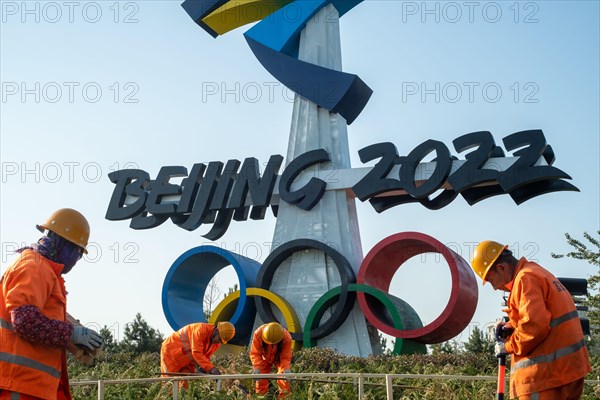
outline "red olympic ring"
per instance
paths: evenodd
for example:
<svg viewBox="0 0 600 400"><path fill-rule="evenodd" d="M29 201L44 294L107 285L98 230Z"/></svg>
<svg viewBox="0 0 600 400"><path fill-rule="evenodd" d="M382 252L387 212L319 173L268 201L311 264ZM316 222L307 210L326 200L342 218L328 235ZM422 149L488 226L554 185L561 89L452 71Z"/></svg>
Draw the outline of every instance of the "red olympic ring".
<svg viewBox="0 0 600 400"><path fill-rule="evenodd" d="M376 315L381 313L373 311L382 306L380 303L369 299L361 292L357 293L359 304L369 322L379 330L392 336L405 339L412 339L424 343L438 343L446 341L458 335L469 323L475 311L478 297L478 289L474 274L466 261L459 255L434 238L418 232L404 232L387 237L372 248L363 261L358 272L358 283L372 286L385 292L389 292L390 283L396 271L410 258L425 253L438 253L442 255L448 264L451 274L452 288L450 298L444 310L436 319L422 328L407 330L396 329L380 320Z"/></svg>

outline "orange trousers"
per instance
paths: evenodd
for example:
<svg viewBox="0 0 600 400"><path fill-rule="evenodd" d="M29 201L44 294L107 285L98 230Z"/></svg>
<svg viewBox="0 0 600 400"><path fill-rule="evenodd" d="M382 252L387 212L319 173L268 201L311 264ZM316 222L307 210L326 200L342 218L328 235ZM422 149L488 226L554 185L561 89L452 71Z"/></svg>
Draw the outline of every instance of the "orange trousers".
<svg viewBox="0 0 600 400"><path fill-rule="evenodd" d="M548 390L537 393L534 393L518 397L519 400L579 400L582 396L584 385L584 378L579 379L579 380Z"/></svg>
<svg viewBox="0 0 600 400"><path fill-rule="evenodd" d="M291 394L291 388L289 382L281 379L276 381L279 389L279 393L278 398L281 399L286 397ZM257 379L255 387L255 393L258 395L265 395L268 391L269 385L269 381L266 379ZM263 374L267 374L271 372L272 366L267 368L263 368L259 371ZM278 374L283 374L284 369L276 366Z"/></svg>
<svg viewBox="0 0 600 400"><path fill-rule="evenodd" d="M168 377L177 376L176 373L182 373L182 375L187 373L191 374L196 373L196 367L194 363L190 363L187 365L181 368L177 371L169 371L161 357L161 373L174 373L173 375L165 374L160 377ZM189 387L189 381L182 380L178 382L178 387L186 389Z"/></svg>
<svg viewBox="0 0 600 400"><path fill-rule="evenodd" d="M11 400L15 399L22 400L43 400L41 398L25 394L23 394L2 389L0 389L0 400ZM60 386L57 395L57 400L65 400L66 398L64 392Z"/></svg>

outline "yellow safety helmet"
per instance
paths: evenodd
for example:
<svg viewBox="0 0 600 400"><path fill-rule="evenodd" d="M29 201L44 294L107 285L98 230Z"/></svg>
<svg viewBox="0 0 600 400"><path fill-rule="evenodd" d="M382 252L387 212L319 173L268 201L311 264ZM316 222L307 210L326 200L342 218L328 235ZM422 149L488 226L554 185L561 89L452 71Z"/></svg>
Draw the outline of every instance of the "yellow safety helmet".
<svg viewBox="0 0 600 400"><path fill-rule="evenodd" d="M43 223L35 226L40 232L51 231L72 243L82 248L85 254L87 251L87 246L90 233L90 229L88 221L82 214L75 210L70 208L63 208L52 213L48 219Z"/></svg>
<svg viewBox="0 0 600 400"><path fill-rule="evenodd" d="M263 329L262 334L263 343L272 344L276 344L280 342L283 338L283 329L280 324L275 322L268 323Z"/></svg>
<svg viewBox="0 0 600 400"><path fill-rule="evenodd" d="M221 321L223 322L218 322L217 327L222 343L225 344L232 339L235 335L235 327L232 323L225 321Z"/></svg>
<svg viewBox="0 0 600 400"><path fill-rule="evenodd" d="M471 262L472 269L482 280L484 285L486 282L486 277L491 267L505 249L508 249L508 245L504 245L497 242L488 240L480 243L476 246Z"/></svg>

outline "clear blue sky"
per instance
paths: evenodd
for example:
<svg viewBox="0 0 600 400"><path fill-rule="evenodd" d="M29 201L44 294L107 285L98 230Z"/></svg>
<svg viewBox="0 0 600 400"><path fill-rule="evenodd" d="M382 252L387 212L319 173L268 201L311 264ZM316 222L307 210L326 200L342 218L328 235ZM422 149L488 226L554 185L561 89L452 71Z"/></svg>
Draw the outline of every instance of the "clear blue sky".
<svg viewBox="0 0 600 400"><path fill-rule="evenodd" d="M124 325L139 312L150 324L166 334L170 333L160 302L163 279L172 262L187 249L210 242L200 236L207 228L188 233L169 222L149 231L133 231L126 222L110 222L103 218L114 186L106 175L116 169L137 166L155 177L162 165L181 165L190 169L194 163L254 157L265 163L271 154L286 154L292 109L291 94L275 81L254 58L242 35L247 26L215 40L193 23L177 1L80 2L68 7L61 2L2 1L0 26L1 108L1 214L2 272L11 261L15 247L38 239L34 226L56 208L73 206L90 219L94 251L67 276L70 311L84 322L110 326L120 339ZM536 260L558 276L585 277L595 272L587 263L551 259L550 252L569 252L563 233L581 237L584 231L595 232L600 228L599 101L599 7L597 1L512 2L430 2L366 1L341 19L344 71L358 74L374 91L371 101L348 131L353 167L362 166L357 151L370 144L391 140L403 156L428 138L442 141L452 150L452 139L473 131L490 130L499 146L503 137L520 130L542 129L556 154L555 166L570 174L580 191L543 195L518 206L506 194L469 206L460 197L440 211L430 211L417 204L403 205L377 215L368 204L357 204L364 255L379 241L397 232L419 230L451 246L469 260L474 243L487 239L508 243L518 254ZM451 289L446 265L430 257L405 264L393 279L391 292L409 302L426 322L436 318L445 305ZM264 221L235 222L216 244L261 261L268 255L275 221L270 213ZM478 308L471 325L482 326L500 316L501 295L487 286L480 288ZM224 287L233 284L231 271L219 276ZM407 91L418 87L417 95Z"/></svg>

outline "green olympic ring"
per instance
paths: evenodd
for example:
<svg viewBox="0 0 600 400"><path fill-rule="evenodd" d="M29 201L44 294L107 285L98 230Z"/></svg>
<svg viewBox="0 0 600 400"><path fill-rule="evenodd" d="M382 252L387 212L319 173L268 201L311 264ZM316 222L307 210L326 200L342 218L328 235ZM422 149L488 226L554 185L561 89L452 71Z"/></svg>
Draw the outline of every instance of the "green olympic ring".
<svg viewBox="0 0 600 400"><path fill-rule="evenodd" d="M398 298L384 292L371 286L363 284L349 284L347 290L350 292L362 292L374 297L384 305L390 316L395 329L404 329L404 320L406 323L406 328L411 329L417 329L423 326L421 320L416 312L409 304ZM303 336L303 343L304 347L312 347L316 346L316 340L311 339L310 331L315 328L328 308L339 299L342 287L338 287L331 289L321 296L311 309L306 319ZM409 339L396 338L394 348L392 354L426 354L426 345Z"/></svg>

